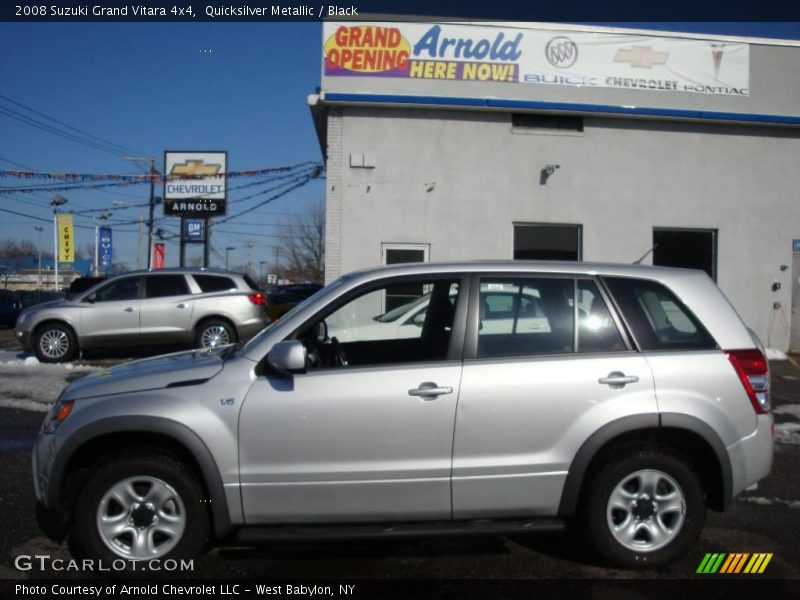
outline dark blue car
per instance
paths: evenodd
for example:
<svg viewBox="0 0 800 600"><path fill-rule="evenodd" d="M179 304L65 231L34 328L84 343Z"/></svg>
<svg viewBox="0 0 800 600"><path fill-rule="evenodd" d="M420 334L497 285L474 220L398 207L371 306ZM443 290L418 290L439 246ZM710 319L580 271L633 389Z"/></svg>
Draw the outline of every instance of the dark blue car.
<svg viewBox="0 0 800 600"><path fill-rule="evenodd" d="M17 318L22 309L22 304L17 294L13 291L4 289L0 289L0 326L14 327Z"/></svg>

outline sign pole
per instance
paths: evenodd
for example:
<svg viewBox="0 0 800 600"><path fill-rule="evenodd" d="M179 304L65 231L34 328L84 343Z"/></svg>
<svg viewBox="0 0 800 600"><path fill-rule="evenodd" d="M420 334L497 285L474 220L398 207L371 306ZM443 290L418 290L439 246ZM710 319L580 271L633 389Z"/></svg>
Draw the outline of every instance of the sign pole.
<svg viewBox="0 0 800 600"><path fill-rule="evenodd" d="M209 268L209 257L210 235L210 220L207 216L204 219L204 228L205 232L203 246L204 263L204 267Z"/></svg>
<svg viewBox="0 0 800 600"><path fill-rule="evenodd" d="M180 268L185 266L186 237L186 231L185 220L182 216L180 219L180 240L179 263Z"/></svg>

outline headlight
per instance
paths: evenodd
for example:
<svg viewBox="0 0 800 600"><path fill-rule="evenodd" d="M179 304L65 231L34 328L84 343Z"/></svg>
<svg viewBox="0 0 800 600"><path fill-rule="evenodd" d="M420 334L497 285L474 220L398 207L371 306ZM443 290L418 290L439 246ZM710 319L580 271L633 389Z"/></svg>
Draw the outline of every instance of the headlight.
<svg viewBox="0 0 800 600"><path fill-rule="evenodd" d="M29 317L29 313L23 311L18 317L16 324L17 326L21 326L28 318Z"/></svg>
<svg viewBox="0 0 800 600"><path fill-rule="evenodd" d="M42 432L46 434L52 434L58 427L71 413L74 405L74 400L67 400L59 399L53 406L46 417L42 427Z"/></svg>

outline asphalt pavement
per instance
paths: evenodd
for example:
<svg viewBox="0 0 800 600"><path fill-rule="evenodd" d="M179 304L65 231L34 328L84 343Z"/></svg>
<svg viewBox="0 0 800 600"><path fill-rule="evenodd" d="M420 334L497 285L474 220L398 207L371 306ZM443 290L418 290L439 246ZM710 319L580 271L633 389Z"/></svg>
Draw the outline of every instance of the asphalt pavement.
<svg viewBox="0 0 800 600"><path fill-rule="evenodd" d="M701 576L695 573L706 552L768 552L774 555L762 578L800 578L800 477L800 444L776 444L773 472L756 490L741 495L724 514L710 512L701 538L687 557L665 569L636 572L617 571L600 566L581 543L565 535L491 536L468 538L433 538L397 541L317 544L295 544L254 548L226 548L213 550L196 560L190 577L212 578L351 579L501 580L538 578L559 579L695 579ZM38 529L34 515L34 497L31 477L30 450L43 414L2 407L0 411L0 455L3 473L0 477L0 505L3 511L0 532L0 578L24 578L79 577L81 573L16 570L13 559L22 554L47 554L54 558L69 558L67 546L48 541ZM772 363L773 405L800 404L800 369L789 361ZM13 348L15 343L9 330L0 330L0 348ZM106 364L123 361L126 357L96 358L92 360ZM778 421L798 421L790 415L776 415Z"/></svg>

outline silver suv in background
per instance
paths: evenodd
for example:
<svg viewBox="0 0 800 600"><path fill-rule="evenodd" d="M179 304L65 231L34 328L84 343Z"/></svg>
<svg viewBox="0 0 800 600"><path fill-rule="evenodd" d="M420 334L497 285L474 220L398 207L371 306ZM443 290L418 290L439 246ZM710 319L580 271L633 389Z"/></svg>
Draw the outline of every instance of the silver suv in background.
<svg viewBox="0 0 800 600"><path fill-rule="evenodd" d="M573 520L608 562L626 568L660 566L681 558L694 545L704 524L707 507L722 512L739 492L770 474L773 447L768 365L760 345L713 282L704 272L640 266L572 263L490 262L403 265L345 275L302 303L243 346L202 353L175 354L114 367L71 383L45 419L32 455L36 497L66 525L76 551L95 558L147 559L195 555L210 541L240 545L300 538L507 533L554 530ZM402 337L391 327L375 328L375 318L396 309L413 321ZM422 313L413 306L424 297Z"/></svg>
<svg viewBox="0 0 800 600"><path fill-rule="evenodd" d="M80 350L99 347L146 346L189 344L206 349L249 339L267 324L263 295L249 276L225 271L208 269L163 269L155 271L132 272L105 280L70 299L24 310L15 322L16 337L25 350L32 350L42 362L60 362L72 360Z"/></svg>

